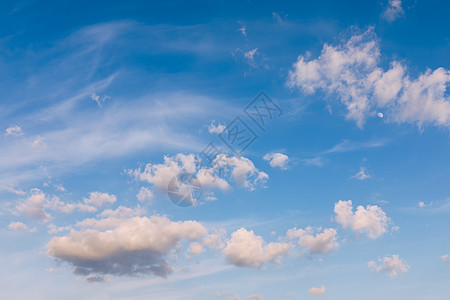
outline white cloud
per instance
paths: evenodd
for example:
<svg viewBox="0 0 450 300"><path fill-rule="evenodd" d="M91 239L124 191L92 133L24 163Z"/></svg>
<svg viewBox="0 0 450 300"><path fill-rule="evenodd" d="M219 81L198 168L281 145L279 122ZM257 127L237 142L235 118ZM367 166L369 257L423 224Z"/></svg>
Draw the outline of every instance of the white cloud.
<svg viewBox="0 0 450 300"><path fill-rule="evenodd" d="M393 255L391 256L386 256L377 260L381 263L378 264L374 261L369 261L368 263L368 267L373 270L377 272L387 273L389 277L397 277L404 273L408 271L409 267L399 256L400 255Z"/></svg>
<svg viewBox="0 0 450 300"><path fill-rule="evenodd" d="M215 121L212 121L210 125L208 127L208 132L212 134L221 134L226 128L226 126L222 124L218 123L217 127L215 124Z"/></svg>
<svg viewBox="0 0 450 300"><path fill-rule="evenodd" d="M184 173L191 174L191 184L204 188L226 190L230 189L229 179L233 180L238 186L244 187L250 190L254 190L257 185L262 185L268 180L268 174L258 170L250 160L244 157L227 156L226 154L220 154L216 156L212 163L211 167L202 166L201 161L192 154L186 155L181 153L171 157L165 155L163 164L147 164L144 169L127 170L127 173L135 177L136 180L145 181L154 185L160 192L167 193L170 182ZM194 195L189 195L191 189L186 189L187 199L192 201L195 205L199 199L195 199ZM207 193L209 197L214 197L211 193Z"/></svg>
<svg viewBox="0 0 450 300"><path fill-rule="evenodd" d="M99 208L100 207L104 206L106 204L111 204L115 203L117 199L115 195L111 195L107 193L96 192L92 192L89 194L89 198L83 198L84 203L88 205L92 205Z"/></svg>
<svg viewBox="0 0 450 300"><path fill-rule="evenodd" d="M141 187L140 191L139 192L136 197L137 197L138 201L143 202L149 202L153 200L154 196L153 192L149 189L145 187Z"/></svg>
<svg viewBox="0 0 450 300"><path fill-rule="evenodd" d="M12 125L5 130L5 135L9 135L18 136L23 135L23 132L21 128L17 125Z"/></svg>
<svg viewBox="0 0 450 300"><path fill-rule="evenodd" d="M283 169L287 169L287 166L289 159L287 155L280 153L266 153L268 154L264 155L263 159L269 161L269 164L273 167L275 168L276 167Z"/></svg>
<svg viewBox="0 0 450 300"><path fill-rule="evenodd" d="M449 255L446 254L446 255L441 256L441 260L445 263L450 263L450 259Z"/></svg>
<svg viewBox="0 0 450 300"><path fill-rule="evenodd" d="M389 0L388 5L383 13L383 17L389 22L392 22L401 17L404 15L404 11L401 5L402 5L401 0Z"/></svg>
<svg viewBox="0 0 450 300"><path fill-rule="evenodd" d="M306 229L299 229L295 228L287 230L287 237L290 239L298 239L298 243L302 248L306 250L311 254L326 254L338 248L337 237L337 233L335 229L331 228L327 228L320 232L322 228L315 230L311 227L307 227ZM317 232L315 236L313 232Z"/></svg>
<svg viewBox="0 0 450 300"><path fill-rule="evenodd" d="M336 46L324 44L321 54L318 58L309 60L309 54L304 56L300 55L289 75L288 86L293 87L298 87L308 94L312 94L319 90L331 95L337 95L340 101L345 105L348 112L346 117L355 121L360 128L364 125L366 117L374 115L377 108L382 108L388 112L388 120L400 123L416 123L420 126L425 123L429 123L439 126L448 126L450 122L450 101L446 91L447 86L450 81L450 72L443 68L428 70L417 78L411 79L407 74L406 67L396 61L391 62L389 70L385 71L379 66L380 56L379 43L373 28L370 28L362 34L356 34L343 44Z"/></svg>
<svg viewBox="0 0 450 300"><path fill-rule="evenodd" d="M13 222L9 224L8 227L10 230L19 231L27 231L32 232L36 231L36 228L31 229L25 224L21 222Z"/></svg>
<svg viewBox="0 0 450 300"><path fill-rule="evenodd" d="M364 167L360 167L360 170L351 178L354 178L358 180L365 180L371 178L371 176L368 172L367 168Z"/></svg>
<svg viewBox="0 0 450 300"><path fill-rule="evenodd" d="M255 54L256 56L257 48L254 49L250 50L244 53L244 57L248 60L251 61L253 61Z"/></svg>
<svg viewBox="0 0 450 300"><path fill-rule="evenodd" d="M148 274L152 274L163 277L167 276L172 272L173 268L167 260L167 256L178 248L182 240L195 241L206 235L207 231L199 222L194 221L174 222L163 216L137 217L125 218L110 217L96 221L84 222L84 226L92 225L80 231L72 230L68 236L54 237L47 243L48 254L57 259L73 265L75 274L84 275L120 275L134 276ZM108 224L107 229L101 230L98 226Z"/></svg>
<svg viewBox="0 0 450 300"><path fill-rule="evenodd" d="M60 212L65 213L71 213L76 207L74 204L66 203L60 200L58 197L54 196L52 197L45 195L45 193L38 189L32 189L29 196L25 199L22 199L15 207L14 214L22 215L27 217L32 218L38 219L45 223L51 219L51 215L46 210L51 210Z"/></svg>
<svg viewBox="0 0 450 300"><path fill-rule="evenodd" d="M310 289L310 293L312 296L316 296L321 295L324 293L325 293L326 290L324 285L320 285L322 286L319 288L314 287Z"/></svg>
<svg viewBox="0 0 450 300"><path fill-rule="evenodd" d="M242 34L243 36L247 36L247 31L246 31L247 29L245 25L243 25L238 29Z"/></svg>
<svg viewBox="0 0 450 300"><path fill-rule="evenodd" d="M378 205L367 205L365 209L363 206L358 206L355 212L353 212L352 200L344 201L341 200L335 204L334 211L336 215L335 220L337 222L344 228L349 228L358 233L365 234L371 239L375 239L383 235L387 230L389 218L388 218L383 210Z"/></svg>
<svg viewBox="0 0 450 300"><path fill-rule="evenodd" d="M291 247L288 243L278 243L274 242L266 244L261 236L256 236L252 230L249 231L244 228L240 228L240 229L232 233L231 237L223 251L224 254L228 262L237 266L244 267L250 267L255 268L263 266L266 262L279 262L282 256L287 256Z"/></svg>

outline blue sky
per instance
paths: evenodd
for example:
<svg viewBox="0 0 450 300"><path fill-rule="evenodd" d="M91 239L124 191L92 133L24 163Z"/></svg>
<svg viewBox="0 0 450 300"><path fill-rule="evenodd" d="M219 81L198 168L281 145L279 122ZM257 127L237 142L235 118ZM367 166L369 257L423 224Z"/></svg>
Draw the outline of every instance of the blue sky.
<svg viewBox="0 0 450 300"><path fill-rule="evenodd" d="M65 1L7 1L0 3L0 237L0 298L18 299L130 299L449 299L450 243L448 232L450 208L450 158L449 37L448 4L444 1L378 1L215 1L211 2ZM258 137L239 155L227 146L236 116ZM190 207L178 207L168 198L169 183L187 172L191 181L178 192ZM244 111L253 99L265 115L262 129ZM201 151L211 142L221 151L211 162L202 161ZM267 112L257 96L263 91L269 98L280 110ZM190 185L201 186L202 196L193 195Z"/></svg>

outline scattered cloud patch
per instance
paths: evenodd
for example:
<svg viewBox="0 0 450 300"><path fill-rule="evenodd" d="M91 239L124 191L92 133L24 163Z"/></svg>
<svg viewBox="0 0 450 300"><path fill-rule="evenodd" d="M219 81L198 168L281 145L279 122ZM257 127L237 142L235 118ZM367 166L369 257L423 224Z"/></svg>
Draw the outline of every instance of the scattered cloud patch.
<svg viewBox="0 0 450 300"><path fill-rule="evenodd" d="M211 134L219 134L223 133L226 128L226 126L222 124L218 123L217 127L215 124L215 122L214 119L208 127L208 132Z"/></svg>
<svg viewBox="0 0 450 300"><path fill-rule="evenodd" d="M341 200L335 204L334 211L336 215L334 219L338 223L344 228L349 228L358 233L367 235L370 239L375 239L383 235L387 230L389 218L388 218L383 210L378 205L368 205L364 208L363 206L358 206L355 212L353 210L352 200L344 201Z"/></svg>
<svg viewBox="0 0 450 300"><path fill-rule="evenodd" d="M19 136L23 135L23 132L21 128L17 125L12 125L5 130L5 135L8 136L10 135L15 136Z"/></svg>
<svg viewBox="0 0 450 300"><path fill-rule="evenodd" d="M288 243L278 243L274 242L266 244L262 237L255 235L253 231L241 227L240 229L232 233L231 237L223 251L224 254L228 262L239 267L245 267L258 268L269 262L275 262L279 263L282 256L287 256L291 247Z"/></svg>
<svg viewBox="0 0 450 300"><path fill-rule="evenodd" d="M372 178L368 171L367 168L363 167L360 167L360 170L351 178L354 178L358 180L364 180Z"/></svg>
<svg viewBox="0 0 450 300"><path fill-rule="evenodd" d="M379 263L378 264L374 261L368 261L368 267L373 270L380 273L387 273L388 276L393 277L398 277L404 273L408 272L409 266L397 255L390 256L386 256L378 259Z"/></svg>
<svg viewBox="0 0 450 300"><path fill-rule="evenodd" d="M331 228L326 228L321 233L321 228L315 229L311 227L307 227L306 229L300 229L294 228L287 231L287 237L292 240L293 239L298 239L298 243L302 249L307 250L311 254L326 254L338 248L337 237L337 233L335 229Z"/></svg>
<svg viewBox="0 0 450 300"><path fill-rule="evenodd" d="M324 285L320 285L322 286L319 288L314 287L310 289L310 294L313 296L318 296L324 294L326 290Z"/></svg>
<svg viewBox="0 0 450 300"><path fill-rule="evenodd" d="M143 202L150 202L154 199L154 195L152 191L149 189L145 187L141 187L139 192L136 197L137 197L138 201Z"/></svg>
<svg viewBox="0 0 450 300"><path fill-rule="evenodd" d="M31 229L25 224L21 222L13 222L8 225L8 229L16 231L24 231L35 232L36 230L36 228Z"/></svg>
<svg viewBox="0 0 450 300"><path fill-rule="evenodd" d="M270 166L275 167L273 168L277 167L281 169L287 169L287 165L289 161L289 157L287 155L280 153L266 153L268 154L264 155L263 159L269 161Z"/></svg>
<svg viewBox="0 0 450 300"><path fill-rule="evenodd" d="M441 256L441 260L445 263L450 263L450 259L449 255L446 254L446 255Z"/></svg>
<svg viewBox="0 0 450 300"><path fill-rule="evenodd" d="M305 94L312 94L320 90L329 95L336 95L347 110L346 118L355 121L359 127L363 127L367 117L373 115L377 109L384 109L389 112L389 120L398 123L416 123L420 126L426 122L437 126L450 126L450 97L446 92L450 79L450 72L442 67L432 70L427 70L416 78L411 78L407 73L407 68L398 61L391 61L389 70L385 71L379 66L380 58L380 51L379 42L372 26L363 33L353 35L348 41L336 46L324 44L321 54L315 59L309 59L311 54L300 55L289 75L288 86L300 88Z"/></svg>
<svg viewBox="0 0 450 300"><path fill-rule="evenodd" d="M401 17L404 16L404 9L403 11L401 0L389 0L388 5L382 15L385 20L389 22L392 22Z"/></svg>

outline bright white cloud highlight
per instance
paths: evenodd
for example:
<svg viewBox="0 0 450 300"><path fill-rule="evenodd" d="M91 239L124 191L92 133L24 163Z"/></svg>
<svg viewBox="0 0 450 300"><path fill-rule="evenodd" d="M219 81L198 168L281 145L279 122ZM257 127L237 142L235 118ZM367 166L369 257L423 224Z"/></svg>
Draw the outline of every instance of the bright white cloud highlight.
<svg viewBox="0 0 450 300"><path fill-rule="evenodd" d="M415 79L407 75L407 67L396 61L390 62L390 68L386 71L379 66L380 60L380 49L378 39L372 27L363 33L354 35L346 42L336 46L324 44L321 54L315 59L309 59L311 54L300 55L289 75L287 84L291 87L297 87L307 94L312 94L319 90L331 95L336 95L348 111L346 117L355 121L359 127L363 126L367 116L375 115L379 107L388 112L388 120L400 123L416 123L420 126L425 123L429 123L439 126L450 126L450 96L446 93L450 78L450 72L442 67L435 70L427 70Z"/></svg>
<svg viewBox="0 0 450 300"><path fill-rule="evenodd" d="M289 160L289 158L287 155L280 153L266 153L268 154L264 155L263 159L269 161L270 166L274 167L275 168L277 167L281 169L287 169L287 165Z"/></svg>
<svg viewBox="0 0 450 300"><path fill-rule="evenodd" d="M311 227L307 227L306 229L300 229L294 228L287 231L287 237L290 239L298 239L298 243L302 249L307 250L311 254L326 254L338 248L337 237L337 233L335 229L331 228L326 228L321 233L321 227L315 230Z"/></svg>
<svg viewBox="0 0 450 300"><path fill-rule="evenodd" d="M397 277L404 273L408 271L409 267L399 256L400 255L394 255L390 256L386 256L378 259L379 263L378 265L375 261L369 261L368 263L368 267L373 270L380 273L386 273L391 277Z"/></svg>
<svg viewBox="0 0 450 300"><path fill-rule="evenodd" d="M247 230L244 228L240 228L240 229L232 233L231 237L223 251L224 254L228 262L237 266L244 267L250 267L255 268L263 266L266 262L275 262L279 263L282 256L287 256L291 247L288 243L278 243L274 242L266 244L261 236L256 236L252 230Z"/></svg>
<svg viewBox="0 0 450 300"><path fill-rule="evenodd" d="M334 220L337 222L344 228L349 228L360 234L366 234L370 239L375 239L383 235L387 230L389 218L388 218L383 210L378 205L368 205L364 208L363 206L358 206L355 212L353 212L352 200L344 201L341 200L335 204L334 211L336 215Z"/></svg>
<svg viewBox="0 0 450 300"><path fill-rule="evenodd" d="M208 132L212 134L219 134L223 133L226 128L226 126L222 124L218 123L219 124L215 125L215 121L212 121L210 125L208 127Z"/></svg>

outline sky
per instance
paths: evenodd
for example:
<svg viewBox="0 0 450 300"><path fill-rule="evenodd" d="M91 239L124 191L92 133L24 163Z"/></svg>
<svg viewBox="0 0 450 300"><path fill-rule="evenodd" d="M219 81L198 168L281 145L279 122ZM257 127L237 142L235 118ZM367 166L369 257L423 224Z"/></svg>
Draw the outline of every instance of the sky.
<svg viewBox="0 0 450 300"><path fill-rule="evenodd" d="M445 1L399 0L353 1L308 1L2 1L0 9L0 299L180 299L343 299L448 300L450 296L450 139L450 75L449 4Z"/></svg>

